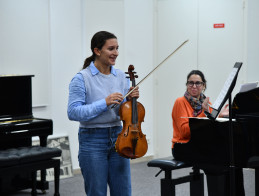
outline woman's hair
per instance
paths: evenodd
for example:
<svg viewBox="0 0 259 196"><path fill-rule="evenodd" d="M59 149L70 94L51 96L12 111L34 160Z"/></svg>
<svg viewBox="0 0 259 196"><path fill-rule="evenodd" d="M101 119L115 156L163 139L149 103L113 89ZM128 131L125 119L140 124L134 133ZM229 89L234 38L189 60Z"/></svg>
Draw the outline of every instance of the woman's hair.
<svg viewBox="0 0 259 196"><path fill-rule="evenodd" d="M116 39L118 38L113 34L109 32L105 31L100 31L96 33L95 33L91 40L91 47L92 55L89 57L85 59L84 64L82 69L84 69L88 66L90 65L91 61L93 61L95 60L95 56L96 56L94 52L94 48L99 48L97 49L101 50L106 41L106 40L115 38Z"/></svg>
<svg viewBox="0 0 259 196"><path fill-rule="evenodd" d="M187 75L187 79L186 86L189 79L192 75L199 75L201 77L202 81L204 84L205 89L203 90L205 90L207 86L206 82L207 82L205 78L203 73L201 71L197 70L193 70Z"/></svg>

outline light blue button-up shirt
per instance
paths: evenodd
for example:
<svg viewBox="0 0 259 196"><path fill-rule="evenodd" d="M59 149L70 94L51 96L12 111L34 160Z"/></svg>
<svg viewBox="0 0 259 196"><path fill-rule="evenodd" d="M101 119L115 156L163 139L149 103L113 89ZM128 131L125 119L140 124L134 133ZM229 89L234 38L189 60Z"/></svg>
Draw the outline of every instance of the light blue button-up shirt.
<svg viewBox="0 0 259 196"><path fill-rule="evenodd" d="M69 94L68 109L67 111L69 120L80 121L80 127L90 128L101 127L105 127L120 126L121 124L120 118L118 113L119 107L112 109L106 105L105 98L109 95L113 93L118 92L124 95L129 91L130 84L124 72L111 66L111 73L108 75L101 74L92 61L89 66L75 75L71 81L69 87Z"/></svg>

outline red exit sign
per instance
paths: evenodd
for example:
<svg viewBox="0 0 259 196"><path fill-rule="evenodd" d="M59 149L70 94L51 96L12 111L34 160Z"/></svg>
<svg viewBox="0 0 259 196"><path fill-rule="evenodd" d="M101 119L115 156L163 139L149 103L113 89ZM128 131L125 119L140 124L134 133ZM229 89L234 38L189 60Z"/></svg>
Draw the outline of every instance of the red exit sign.
<svg viewBox="0 0 259 196"><path fill-rule="evenodd" d="M218 24L214 24L214 28L224 28L225 26L225 24L223 23L216 23Z"/></svg>

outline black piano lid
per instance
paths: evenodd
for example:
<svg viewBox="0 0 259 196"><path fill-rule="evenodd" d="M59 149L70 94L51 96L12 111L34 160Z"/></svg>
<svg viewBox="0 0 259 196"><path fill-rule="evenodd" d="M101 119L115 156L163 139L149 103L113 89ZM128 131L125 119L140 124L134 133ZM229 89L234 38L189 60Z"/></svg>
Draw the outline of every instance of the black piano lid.
<svg viewBox="0 0 259 196"><path fill-rule="evenodd" d="M32 91L31 78L35 75L0 75L0 120L9 119L17 119L25 117L32 117Z"/></svg>
<svg viewBox="0 0 259 196"><path fill-rule="evenodd" d="M249 117L254 116L259 116L259 87L256 88L245 92L242 92L235 95L232 105L232 109L233 117L234 118L237 116L241 117L241 116L245 117L245 116Z"/></svg>

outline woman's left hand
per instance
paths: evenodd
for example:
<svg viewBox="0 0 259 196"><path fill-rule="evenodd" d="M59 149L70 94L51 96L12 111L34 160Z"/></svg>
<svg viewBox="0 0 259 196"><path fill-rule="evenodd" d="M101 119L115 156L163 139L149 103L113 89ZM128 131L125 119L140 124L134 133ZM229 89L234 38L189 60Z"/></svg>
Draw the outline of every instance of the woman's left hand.
<svg viewBox="0 0 259 196"><path fill-rule="evenodd" d="M138 98L139 98L139 87L137 87L128 95L127 99L128 97L128 100L131 100L133 97ZM135 87L130 87L129 91L130 91Z"/></svg>
<svg viewBox="0 0 259 196"><path fill-rule="evenodd" d="M209 112L209 97L207 97L203 100L205 101L202 103L202 109L207 112Z"/></svg>

